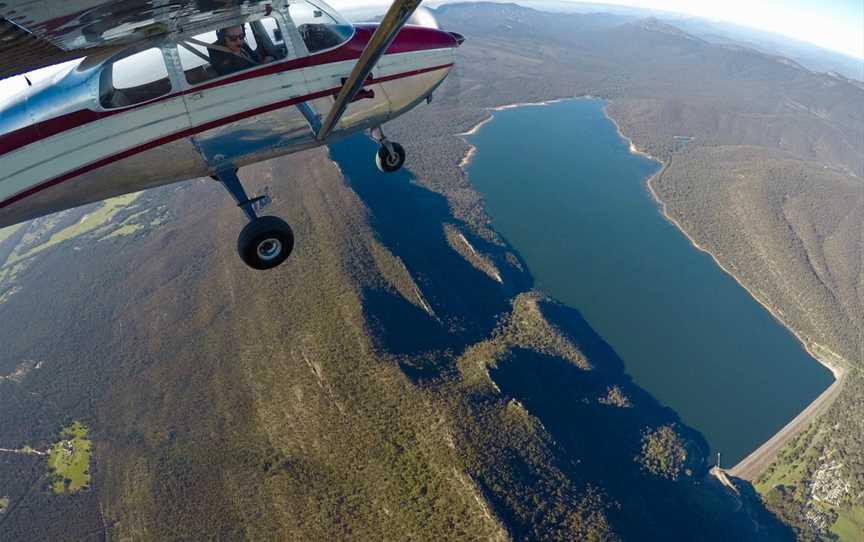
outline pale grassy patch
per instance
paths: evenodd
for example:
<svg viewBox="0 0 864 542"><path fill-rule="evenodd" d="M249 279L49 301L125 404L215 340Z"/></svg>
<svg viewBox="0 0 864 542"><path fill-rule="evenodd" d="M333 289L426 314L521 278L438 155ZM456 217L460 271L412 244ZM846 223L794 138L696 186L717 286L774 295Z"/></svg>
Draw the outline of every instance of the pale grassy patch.
<svg viewBox="0 0 864 542"><path fill-rule="evenodd" d="M87 437L88 429L77 420L73 425L65 428L61 434L61 440L54 445L49 454L48 465L52 472L54 479L51 488L56 495L67 491L74 492L89 488L90 480L89 470L92 447L92 443Z"/></svg>
<svg viewBox="0 0 864 542"><path fill-rule="evenodd" d="M107 225L119 211L130 206L143 193L135 192L107 200L93 212L87 215L79 222L54 233L46 242L37 245L26 252L20 254L16 253L11 256L9 263L30 257L52 246L96 230ZM21 244L27 244L24 239Z"/></svg>

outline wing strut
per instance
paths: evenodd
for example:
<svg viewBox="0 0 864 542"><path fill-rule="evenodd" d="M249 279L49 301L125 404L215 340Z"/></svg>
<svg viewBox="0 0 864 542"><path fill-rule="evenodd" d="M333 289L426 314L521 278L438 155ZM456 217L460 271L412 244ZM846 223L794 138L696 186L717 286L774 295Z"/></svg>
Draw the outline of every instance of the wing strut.
<svg viewBox="0 0 864 542"><path fill-rule="evenodd" d="M325 140L329 135L353 99L363 86L372 70L406 22L423 0L395 0L370 40L354 68L342 87L331 110L317 135L319 141Z"/></svg>

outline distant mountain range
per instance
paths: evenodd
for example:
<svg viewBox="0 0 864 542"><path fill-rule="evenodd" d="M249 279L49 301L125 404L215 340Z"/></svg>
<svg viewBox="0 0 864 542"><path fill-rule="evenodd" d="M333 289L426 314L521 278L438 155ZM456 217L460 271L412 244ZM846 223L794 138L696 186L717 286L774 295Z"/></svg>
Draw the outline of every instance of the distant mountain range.
<svg viewBox="0 0 864 542"><path fill-rule="evenodd" d="M716 44L746 47L771 55L786 57L812 71L819 72L833 72L847 78L864 82L864 60L822 48L813 44L778 34L727 22L717 21L661 10L587 2L574 2L559 0L517 0L516 4L540 10L576 13L606 13L622 22L635 19L651 17L668 22L690 34ZM446 4L463 3L468 0L439 0L425 3L430 6L440 6ZM358 10L366 15L379 13L383 8L371 7Z"/></svg>

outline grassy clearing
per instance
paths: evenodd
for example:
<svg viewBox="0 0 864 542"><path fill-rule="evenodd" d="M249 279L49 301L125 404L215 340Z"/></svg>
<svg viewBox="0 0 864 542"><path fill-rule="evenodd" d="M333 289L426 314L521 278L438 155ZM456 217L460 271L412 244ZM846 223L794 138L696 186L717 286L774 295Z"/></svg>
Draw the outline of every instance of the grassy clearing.
<svg viewBox="0 0 864 542"><path fill-rule="evenodd" d="M754 485L757 491L764 496L772 489L779 485L791 486L795 485L808 476L806 470L809 463L817 456L816 445L824 438L824 434L819 434L817 424L812 424L809 428L795 439L782 451L780 456L769 468L767 472L758 479Z"/></svg>
<svg viewBox="0 0 864 542"><path fill-rule="evenodd" d="M112 238L121 237L131 235L139 231L145 227L139 224L125 224L100 239L100 240L104 240Z"/></svg>
<svg viewBox="0 0 864 542"><path fill-rule="evenodd" d="M27 267L23 264L19 264L17 265L11 265L0 268L0 285L7 281L12 285L20 272Z"/></svg>
<svg viewBox="0 0 864 542"><path fill-rule="evenodd" d="M16 233L22 226L22 224L15 225L0 229L0 243L1 243Z"/></svg>
<svg viewBox="0 0 864 542"><path fill-rule="evenodd" d="M65 428L61 434L61 440L54 445L49 454L48 465L53 474L52 490L56 495L67 491L72 492L89 488L90 478L89 467L92 448L92 443L87 437L88 429L76 420L73 425Z"/></svg>
<svg viewBox="0 0 864 542"><path fill-rule="evenodd" d="M10 503L10 501L8 497L3 497L1 498L0 499L0 513L1 513L5 512L8 507Z"/></svg>
<svg viewBox="0 0 864 542"><path fill-rule="evenodd" d="M51 215L36 221L25 233L19 242L19 246L25 246L36 243L39 238L45 235L55 227L57 223L57 215Z"/></svg>
<svg viewBox="0 0 864 542"><path fill-rule="evenodd" d="M860 506L854 506L850 508L845 508L838 510L839 518L831 528L831 531L838 536L841 541L846 541L851 542L860 540L861 534L864 530L864 507Z"/></svg>
<svg viewBox="0 0 864 542"><path fill-rule="evenodd" d="M108 224L119 211L129 206L140 197L142 192L138 192L117 197L107 200L93 212L87 215L80 221L55 233L46 241L21 254L15 253L11 256L8 263L13 263L19 260L30 257L54 245L96 230ZM21 241L26 246L27 239Z"/></svg>

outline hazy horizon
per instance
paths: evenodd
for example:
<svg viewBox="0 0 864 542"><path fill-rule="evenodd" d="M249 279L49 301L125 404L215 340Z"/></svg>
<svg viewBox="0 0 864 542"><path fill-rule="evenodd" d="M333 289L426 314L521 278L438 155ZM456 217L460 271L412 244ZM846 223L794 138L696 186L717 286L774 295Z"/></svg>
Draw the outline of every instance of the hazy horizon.
<svg viewBox="0 0 864 542"><path fill-rule="evenodd" d="M584 2L576 0L555 0L562 2L587 5L611 5L654 10L737 24L801 41L860 60L864 60L864 3L850 0L766 0L756 3L745 0L730 0L722 3L679 0L607 0L599 2ZM366 6L385 6L391 3L386 0L374 0L359 3L351 0L329 0L329 4L338 9L357 9ZM503 3L512 2L524 5L542 4L544 0L490 0ZM425 3L430 6L474 0L433 0Z"/></svg>
<svg viewBox="0 0 864 542"><path fill-rule="evenodd" d="M427 0L423 5L430 7L437 7L444 4L460 3L476 1L490 1L500 3L514 3L542 8L544 4L559 3L597 7L600 13L604 5L657 11L662 13L696 17L710 21L730 23L792 39L861 61L864 70L864 3L855 4L855 0L828 0L828 4L842 8L838 13L845 13L851 22L857 17L861 24L856 29L853 22L845 24L838 17L826 16L824 8L825 3L818 0L767 0L759 4L758 14L750 16L722 16L746 10L731 10L730 6L744 6L744 0L731 0L721 6L708 2L687 3L681 0L608 0L601 2L584 2L576 0ZM845 36L852 41L856 39L859 44L857 54L833 47L831 43L818 43L804 36L778 30L776 26L799 20L805 20L816 25L827 35ZM391 0L329 0L328 4L339 10L360 10L377 6L383 9L391 4ZM0 80L0 99L14 95L27 87L23 77L16 76ZM49 77L61 69L56 65L36 70L27 74L34 81ZM757 19L770 19L774 14L777 22L770 28L759 25ZM808 15L802 15L804 8L813 12Z"/></svg>

